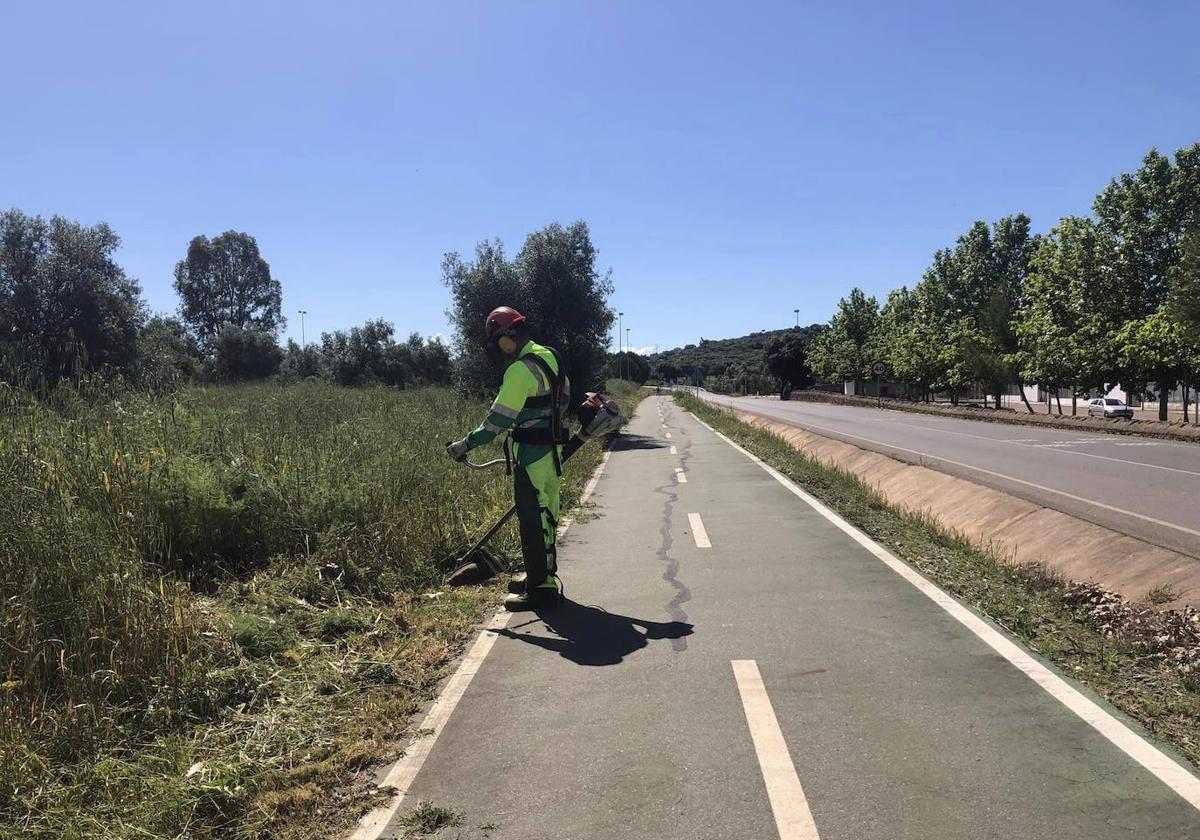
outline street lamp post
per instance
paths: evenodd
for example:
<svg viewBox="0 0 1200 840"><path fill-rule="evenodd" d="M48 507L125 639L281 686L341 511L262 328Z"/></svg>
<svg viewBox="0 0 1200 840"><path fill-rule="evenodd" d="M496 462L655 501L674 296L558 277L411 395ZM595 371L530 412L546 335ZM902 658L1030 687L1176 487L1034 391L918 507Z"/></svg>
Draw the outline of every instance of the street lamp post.
<svg viewBox="0 0 1200 840"><path fill-rule="evenodd" d="M618 312L619 325L618 328L618 378L622 378L623 362L621 355L623 349L622 340L623 342L622 322L623 316L623 312Z"/></svg>
<svg viewBox="0 0 1200 840"><path fill-rule="evenodd" d="M302 320L302 349L306 349L305 324L305 317L307 314L307 310L298 310Z"/></svg>
<svg viewBox="0 0 1200 840"><path fill-rule="evenodd" d="M631 352L631 346L629 338L630 329L626 327L625 334L626 339L625 342L626 353ZM631 361L627 361L626 368L626 373L630 381L632 377L628 375L632 373L631 366Z"/></svg>
<svg viewBox="0 0 1200 840"><path fill-rule="evenodd" d="M794 311L796 318L796 326L798 329L799 325L799 310L797 307Z"/></svg>

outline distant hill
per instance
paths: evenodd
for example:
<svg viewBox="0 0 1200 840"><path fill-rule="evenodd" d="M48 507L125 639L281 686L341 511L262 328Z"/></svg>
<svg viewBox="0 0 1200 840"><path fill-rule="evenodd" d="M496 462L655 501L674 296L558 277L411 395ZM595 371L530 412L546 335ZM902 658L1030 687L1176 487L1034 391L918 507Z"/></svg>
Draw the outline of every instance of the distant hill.
<svg viewBox="0 0 1200 840"><path fill-rule="evenodd" d="M656 375L668 379L694 374L696 367L703 376L722 376L733 367L750 374L766 374L764 348L771 338L794 331L798 328L761 331L740 337L714 340L701 339L700 343L651 354L647 359ZM820 324L799 328L806 333L821 328Z"/></svg>

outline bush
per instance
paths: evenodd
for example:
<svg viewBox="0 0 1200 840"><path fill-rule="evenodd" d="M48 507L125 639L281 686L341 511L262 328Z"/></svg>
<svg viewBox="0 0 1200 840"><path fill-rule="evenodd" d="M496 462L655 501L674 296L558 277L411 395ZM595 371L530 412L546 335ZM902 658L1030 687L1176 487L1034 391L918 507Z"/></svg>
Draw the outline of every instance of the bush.
<svg viewBox="0 0 1200 840"><path fill-rule="evenodd" d="M215 370L218 379L223 382L234 382L268 378L279 372L283 357L283 353L272 335L261 331L241 328L228 324L221 329L215 344Z"/></svg>

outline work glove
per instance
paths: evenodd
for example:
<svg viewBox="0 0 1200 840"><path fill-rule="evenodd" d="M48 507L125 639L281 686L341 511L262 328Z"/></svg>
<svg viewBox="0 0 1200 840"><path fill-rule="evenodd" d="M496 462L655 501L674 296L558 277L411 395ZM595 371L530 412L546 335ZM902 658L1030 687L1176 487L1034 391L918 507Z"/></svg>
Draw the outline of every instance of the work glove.
<svg viewBox="0 0 1200 840"><path fill-rule="evenodd" d="M461 462L466 459L469 448L468 444L465 438L456 442L448 443L446 447L447 454L456 462Z"/></svg>

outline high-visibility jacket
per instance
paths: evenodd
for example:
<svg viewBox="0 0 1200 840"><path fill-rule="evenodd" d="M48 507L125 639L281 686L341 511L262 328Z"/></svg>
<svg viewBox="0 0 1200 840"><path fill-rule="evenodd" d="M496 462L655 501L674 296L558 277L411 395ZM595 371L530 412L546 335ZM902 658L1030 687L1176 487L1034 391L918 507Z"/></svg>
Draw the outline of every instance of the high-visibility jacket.
<svg viewBox="0 0 1200 840"><path fill-rule="evenodd" d="M539 356L562 381L562 399L560 405L560 427L565 428L567 408L569 402L570 384L566 374L560 370L557 359L550 349L530 340L517 352L517 357L505 370L502 384L497 396L482 424L467 436L467 444L472 449L490 442L509 429L548 429L552 428L551 383L538 363L528 357L533 354ZM551 453L551 447L547 445L517 443L515 452L517 464L527 466Z"/></svg>

